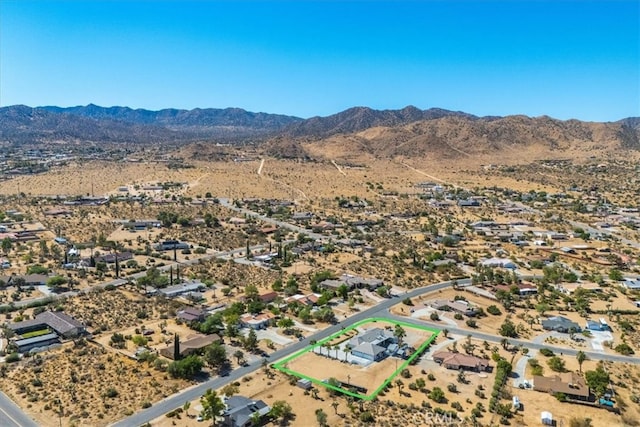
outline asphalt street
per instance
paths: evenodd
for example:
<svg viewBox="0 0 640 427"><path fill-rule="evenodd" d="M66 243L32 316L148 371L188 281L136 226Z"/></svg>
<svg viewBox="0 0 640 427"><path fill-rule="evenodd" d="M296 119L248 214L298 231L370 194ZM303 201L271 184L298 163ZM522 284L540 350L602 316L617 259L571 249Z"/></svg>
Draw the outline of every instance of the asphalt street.
<svg viewBox="0 0 640 427"><path fill-rule="evenodd" d="M0 426L5 427L38 427L38 424L26 415L10 398L0 391Z"/></svg>
<svg viewBox="0 0 640 427"><path fill-rule="evenodd" d="M445 329L442 324L393 315L388 311L392 306L398 304L402 299L415 297L449 287L452 282L448 281L426 286L386 300L374 307L357 313L342 321L310 336L301 341L292 344L269 355L269 363L273 363L298 351L311 344L311 340L318 341L334 333L359 321L373 317L389 318L419 325L425 325L440 329ZM242 377L261 368L262 362L258 361L248 366L242 367L231 372L229 376L213 378L176 394L156 403L151 407L113 424L112 427L123 427L138 426L151 421L174 409L183 406L185 402L199 398L208 388L217 389L231 382L238 381ZM465 335L470 335L474 338L500 344L504 337L467 329L445 326L452 334ZM575 355L578 350L570 349L516 339L509 339L510 345L521 345L532 349L549 348L558 354ZM640 358L592 352L584 352L593 360L610 360L616 362L640 364ZM470 279L457 280L459 285L465 285L470 283Z"/></svg>

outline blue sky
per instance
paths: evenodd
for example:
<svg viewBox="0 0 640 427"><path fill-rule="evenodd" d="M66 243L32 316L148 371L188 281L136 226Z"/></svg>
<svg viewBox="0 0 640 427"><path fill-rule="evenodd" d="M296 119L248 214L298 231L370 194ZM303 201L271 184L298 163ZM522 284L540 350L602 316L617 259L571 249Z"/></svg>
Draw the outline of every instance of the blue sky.
<svg viewBox="0 0 640 427"><path fill-rule="evenodd" d="M308 117L330 115L355 105L390 110L412 104L420 108L438 107L483 115L548 115L556 118L607 121L640 115L640 1L471 0L405 1L150 1L113 1L0 0L0 105L121 105L146 109L228 107Z"/></svg>

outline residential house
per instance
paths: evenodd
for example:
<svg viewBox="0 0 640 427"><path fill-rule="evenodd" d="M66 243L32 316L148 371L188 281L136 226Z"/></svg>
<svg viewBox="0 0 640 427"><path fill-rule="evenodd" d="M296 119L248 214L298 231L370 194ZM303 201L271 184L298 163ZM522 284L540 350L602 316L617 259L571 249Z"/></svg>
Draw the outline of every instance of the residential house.
<svg viewBox="0 0 640 427"><path fill-rule="evenodd" d="M225 408L223 415L224 419L223 426L230 427L248 427L254 425L254 418L256 413L260 417L266 416L270 412L271 407L261 400L253 400L243 396L235 395L236 396L224 397Z"/></svg>
<svg viewBox="0 0 640 427"><path fill-rule="evenodd" d="M270 292L262 294L261 293L258 297L260 301L266 304L269 303L273 302L278 296L277 292L273 291L275 292Z"/></svg>
<svg viewBox="0 0 640 427"><path fill-rule="evenodd" d="M118 262L127 261L133 259L134 256L132 252L120 252L116 253L110 253L102 255L95 257L95 263L103 262L109 264L115 263L117 257Z"/></svg>
<svg viewBox="0 0 640 427"><path fill-rule="evenodd" d="M202 321L206 318L207 314L204 310L189 306L177 312L177 318L183 321L187 322L198 321Z"/></svg>
<svg viewBox="0 0 640 427"><path fill-rule="evenodd" d="M383 347L372 342L363 342L351 350L351 354L355 356L363 358L367 360L374 361L379 361L383 359L387 356L387 349Z"/></svg>
<svg viewBox="0 0 640 427"><path fill-rule="evenodd" d="M176 249L176 250L189 249L189 246L190 247L188 243L181 242L178 240L166 240L153 247L155 248L153 249L160 251L164 251Z"/></svg>
<svg viewBox="0 0 640 427"><path fill-rule="evenodd" d="M640 279L636 278L625 278L623 282L622 281L622 286L626 287L628 289L632 290L636 290L640 289Z"/></svg>
<svg viewBox="0 0 640 427"><path fill-rule="evenodd" d="M297 212L299 213L294 213L291 217L292 220L298 222L303 221L307 221L313 219L315 215L311 212Z"/></svg>
<svg viewBox="0 0 640 427"><path fill-rule="evenodd" d="M135 230L139 231L151 228L159 228L162 226L162 222L158 220L137 220L125 222L123 225L123 229Z"/></svg>
<svg viewBox="0 0 640 427"><path fill-rule="evenodd" d="M296 303L301 304L308 306L312 306L316 304L318 300L318 296L315 294L304 295L300 294L296 294L285 299L284 302L286 304Z"/></svg>
<svg viewBox="0 0 640 427"><path fill-rule="evenodd" d="M350 290L357 288L366 288L373 291L384 284L382 280L373 278L369 279L357 276L346 274L342 274L339 279L328 279L319 283L320 286L329 289L335 290L344 285Z"/></svg>
<svg viewBox="0 0 640 427"><path fill-rule="evenodd" d="M474 317L477 313L477 309L469 304L467 301L461 300L452 300L439 299L425 302L425 306L429 306L438 310L447 311L451 311L462 314L469 317Z"/></svg>
<svg viewBox="0 0 640 427"><path fill-rule="evenodd" d="M507 292L511 292L514 286L518 289L518 294L521 296L535 295L538 291L537 289L537 285L533 283L515 283L517 284L505 285L507 284L499 285L495 285L495 290L502 290Z"/></svg>
<svg viewBox="0 0 640 427"><path fill-rule="evenodd" d="M492 369L488 360L474 356L461 353L445 351L441 351L433 354L433 360L448 369L457 370L469 370L477 372L490 372Z"/></svg>
<svg viewBox="0 0 640 427"><path fill-rule="evenodd" d="M556 289L565 294L569 295L573 294L576 290L581 289L593 292L601 292L602 290L601 286L596 283L592 282L581 282L579 283L560 283L555 285Z"/></svg>
<svg viewBox="0 0 640 427"><path fill-rule="evenodd" d="M159 288L159 292L168 298L173 298L185 294L196 292L204 291L207 287L202 282L196 281L191 281L160 289Z"/></svg>
<svg viewBox="0 0 640 427"><path fill-rule="evenodd" d="M60 336L67 338L73 338L86 333L86 327L80 322L68 315L62 312L57 312L47 311L36 315L34 319L27 320L20 322L12 323L6 326L10 329L17 335L48 328Z"/></svg>
<svg viewBox="0 0 640 427"><path fill-rule="evenodd" d="M179 354L181 358L193 354L203 352L204 348L214 343L219 343L223 340L216 334L205 335L197 334L183 342L179 342ZM174 360L174 345L170 344L169 346L160 350L160 354L165 357Z"/></svg>
<svg viewBox="0 0 640 427"><path fill-rule="evenodd" d="M494 267L509 269L516 269L517 265L511 260L507 258L491 258L483 261L481 263L483 266Z"/></svg>
<svg viewBox="0 0 640 427"><path fill-rule="evenodd" d="M28 352L33 349L46 347L51 345L60 343L60 339L56 333L51 333L42 335L24 339L18 339L13 341L13 343L17 348L18 353L24 353Z"/></svg>
<svg viewBox="0 0 640 427"><path fill-rule="evenodd" d="M611 330L607 322L604 318L600 318L599 321L588 320L586 323L585 327L587 330L596 331L609 331Z"/></svg>
<svg viewBox="0 0 640 427"><path fill-rule="evenodd" d="M569 399L584 401L589 401L591 398L590 390L583 377L573 372L568 372L566 373L557 374L551 377L537 376L533 376L533 389L537 391L551 393L549 394L562 393Z"/></svg>
<svg viewBox="0 0 640 427"><path fill-rule="evenodd" d="M255 330L260 329L265 329L272 323L276 316L269 312L256 315L249 313L243 314L240 318L240 323L243 327L247 327Z"/></svg>
<svg viewBox="0 0 640 427"><path fill-rule="evenodd" d="M479 200L473 199L470 199L466 200L459 200L458 202L458 206L462 208L467 207L480 207L481 205Z"/></svg>
<svg viewBox="0 0 640 427"><path fill-rule="evenodd" d="M349 344L351 347L351 354L371 361L378 361L384 359L388 354L387 348L392 344L396 344L397 340L393 333L387 330L379 328L373 328L350 339Z"/></svg>
<svg viewBox="0 0 640 427"><path fill-rule="evenodd" d="M541 322L543 329L557 332L568 333L572 331L576 333L582 331L578 323L571 321L571 320L561 316L555 316L544 320Z"/></svg>

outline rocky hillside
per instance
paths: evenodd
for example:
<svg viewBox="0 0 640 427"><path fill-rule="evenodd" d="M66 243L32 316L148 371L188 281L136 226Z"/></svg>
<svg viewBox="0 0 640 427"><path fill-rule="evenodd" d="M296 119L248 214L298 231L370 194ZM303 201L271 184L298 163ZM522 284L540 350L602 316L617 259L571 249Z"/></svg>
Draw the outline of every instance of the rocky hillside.
<svg viewBox="0 0 640 427"><path fill-rule="evenodd" d="M524 156L529 152L553 152L557 154L600 153L631 149L640 150L640 127L631 126L629 120L609 123L582 122L575 120L562 121L546 117L511 116L500 118L470 118L462 116L450 116L429 120L422 120L399 126L377 126L358 132L336 135L303 145L307 156L322 157L326 153L351 161L362 155L370 155L378 158L417 157L452 158L482 156Z"/></svg>
<svg viewBox="0 0 640 427"><path fill-rule="evenodd" d="M238 108L181 110L171 109L155 111L117 107L106 108L93 105L72 108L15 106L0 108L0 142L21 143L50 143L65 142L181 144L190 143L210 144L216 142L258 143L264 155L285 158L322 158L333 152L354 159L363 154L383 158L406 157L433 155L451 157L485 155L501 155L508 152L515 156L533 148L539 151L572 152L627 150L640 150L640 118L627 118L617 122L599 123L571 120L563 121L544 116L534 118L525 116L483 117L440 109L421 110L411 106L398 110L375 110L359 106L327 117L315 117L304 120L296 117L250 112Z"/></svg>

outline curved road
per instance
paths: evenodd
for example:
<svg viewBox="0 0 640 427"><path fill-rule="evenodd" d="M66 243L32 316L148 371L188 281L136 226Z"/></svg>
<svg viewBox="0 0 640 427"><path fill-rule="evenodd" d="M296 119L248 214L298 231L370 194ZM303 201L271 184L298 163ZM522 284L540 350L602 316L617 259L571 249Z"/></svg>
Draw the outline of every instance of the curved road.
<svg viewBox="0 0 640 427"><path fill-rule="evenodd" d="M452 286L452 281L447 281L412 290L397 297L390 298L367 310L359 312L337 324L331 326L308 337L303 340L276 351L269 356L270 362L274 362L298 351L311 344L312 340L319 341L337 332L343 328L370 317L384 317L418 325L426 325L439 329L444 329L442 324L413 319L409 317L398 316L390 313L389 309L400 302L404 298L412 298ZM216 377L187 389L156 403L151 407L115 423L110 426L115 427L125 427L138 426L151 421L174 409L183 406L185 402L200 398L208 388L217 389L231 382L238 381L242 377L261 368L261 360L247 366L238 368L225 377ZM462 335L470 335L474 338L496 343L500 343L504 337L473 330L446 326L450 332ZM558 353L569 355L575 355L578 350L564 348L515 339L508 339L511 345L522 345L527 348L536 349L547 347ZM617 362L640 364L640 358L619 355L585 352L591 360L609 360ZM461 285L470 284L470 278L456 281Z"/></svg>

